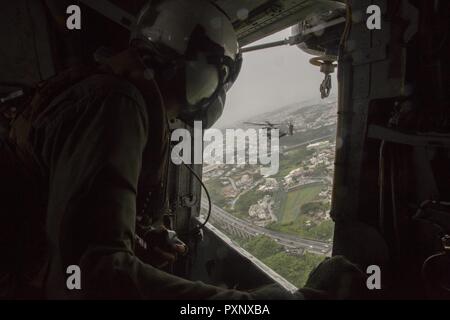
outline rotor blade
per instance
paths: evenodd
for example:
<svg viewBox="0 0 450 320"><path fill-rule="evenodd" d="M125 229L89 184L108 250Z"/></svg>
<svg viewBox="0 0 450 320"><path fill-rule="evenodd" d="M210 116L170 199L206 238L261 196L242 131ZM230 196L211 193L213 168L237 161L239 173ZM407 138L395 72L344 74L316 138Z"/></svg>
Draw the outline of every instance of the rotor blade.
<svg viewBox="0 0 450 320"><path fill-rule="evenodd" d="M247 122L243 122L244 124L253 125L262 126L266 126L266 123L257 123Z"/></svg>

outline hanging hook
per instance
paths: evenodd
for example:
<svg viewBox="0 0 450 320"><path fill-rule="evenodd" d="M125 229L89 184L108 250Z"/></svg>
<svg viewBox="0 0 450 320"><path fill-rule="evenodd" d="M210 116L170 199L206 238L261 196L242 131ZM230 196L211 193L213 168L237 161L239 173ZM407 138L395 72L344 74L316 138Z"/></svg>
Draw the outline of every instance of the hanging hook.
<svg viewBox="0 0 450 320"><path fill-rule="evenodd" d="M337 64L335 64L336 60L336 57L327 55L323 56L314 57L310 59L310 63L315 66L320 66L320 72L324 73L325 77L323 81L320 86L321 97L322 99L326 98L330 95L332 87L331 74L334 73Z"/></svg>

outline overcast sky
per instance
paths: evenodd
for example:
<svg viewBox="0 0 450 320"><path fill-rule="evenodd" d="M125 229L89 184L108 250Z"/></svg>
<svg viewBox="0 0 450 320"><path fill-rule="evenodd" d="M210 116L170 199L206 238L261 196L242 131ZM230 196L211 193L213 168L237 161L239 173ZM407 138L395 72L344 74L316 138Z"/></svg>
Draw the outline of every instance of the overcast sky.
<svg viewBox="0 0 450 320"><path fill-rule="evenodd" d="M320 98L319 88L324 76L319 70L319 67L312 66L308 61L312 56L305 53L295 46L282 46L248 53L244 54L243 64L240 75L234 85L228 93L226 106L222 118L213 126L223 127L234 122L244 120L254 115L266 112L289 104L306 100ZM285 39L291 35L289 28L250 45L252 45ZM337 93L336 72L333 76L333 93Z"/></svg>

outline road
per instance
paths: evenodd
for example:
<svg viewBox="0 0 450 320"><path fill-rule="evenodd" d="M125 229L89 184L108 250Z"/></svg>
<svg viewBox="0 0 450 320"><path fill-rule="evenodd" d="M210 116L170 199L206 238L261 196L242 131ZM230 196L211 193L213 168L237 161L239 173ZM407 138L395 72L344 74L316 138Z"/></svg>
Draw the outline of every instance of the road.
<svg viewBox="0 0 450 320"><path fill-rule="evenodd" d="M228 179L232 186L235 191L239 192L239 189L237 187L235 182L233 178L229 177L226 179Z"/></svg>
<svg viewBox="0 0 450 320"><path fill-rule="evenodd" d="M312 253L323 255L331 255L331 244L326 242L301 238L297 236L282 233L274 231L261 227L256 226L244 220L237 218L224 210L214 205L213 204L211 214L213 219L219 220L231 226L254 236L261 235L267 236L287 248L297 249L300 248ZM202 202L202 206L206 211L208 208L207 200L203 199Z"/></svg>

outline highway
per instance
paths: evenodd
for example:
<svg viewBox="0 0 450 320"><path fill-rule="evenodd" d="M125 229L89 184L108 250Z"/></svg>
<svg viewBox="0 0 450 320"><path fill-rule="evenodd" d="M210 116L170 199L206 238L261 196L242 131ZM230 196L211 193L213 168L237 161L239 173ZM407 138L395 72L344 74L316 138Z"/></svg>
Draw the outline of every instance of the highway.
<svg viewBox="0 0 450 320"><path fill-rule="evenodd" d="M333 137L335 136L334 132L333 134L331 134L314 139L298 144L289 146L284 145L279 149L283 152L289 151L293 149L295 149L302 146L308 145L312 143L316 142Z"/></svg>
<svg viewBox="0 0 450 320"><path fill-rule="evenodd" d="M330 256L332 247L330 243L321 241L301 238L297 236L278 232L254 225L244 220L237 218L224 210L212 204L212 209L210 221L219 221L248 234L253 236L264 235L271 238L286 248L299 249L299 248L312 253ZM206 211L208 208L208 203L206 199L202 199L202 206Z"/></svg>

